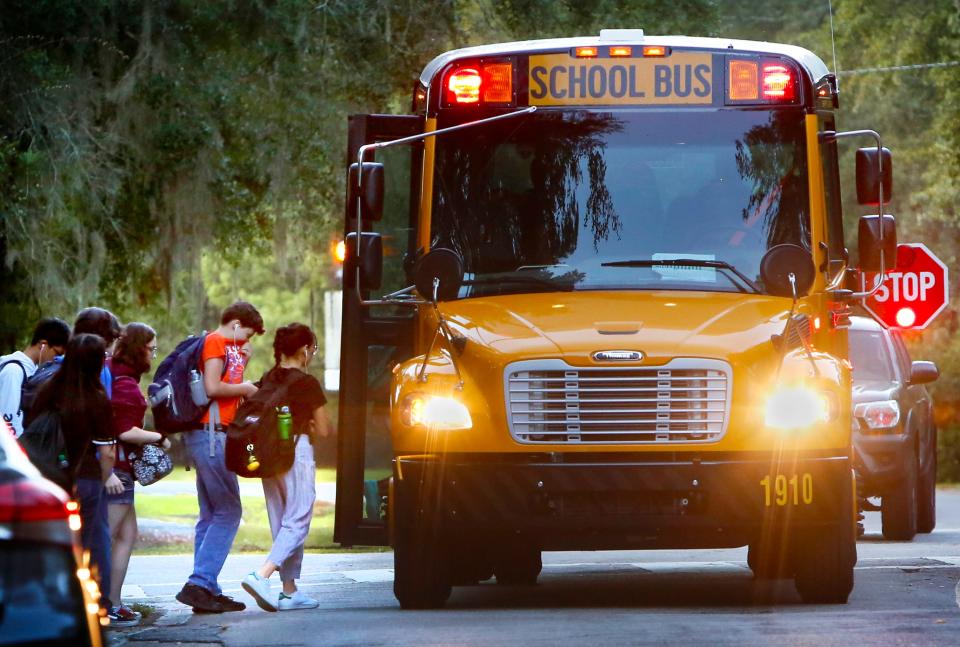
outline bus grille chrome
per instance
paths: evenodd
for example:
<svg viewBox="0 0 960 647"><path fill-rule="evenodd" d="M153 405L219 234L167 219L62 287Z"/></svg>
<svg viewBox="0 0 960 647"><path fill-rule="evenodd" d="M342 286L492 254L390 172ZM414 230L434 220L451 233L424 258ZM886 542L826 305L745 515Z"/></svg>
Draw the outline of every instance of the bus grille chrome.
<svg viewBox="0 0 960 647"><path fill-rule="evenodd" d="M732 373L729 364L718 360L679 358L663 366L641 367L574 367L561 360L529 360L510 364L505 371L505 397L510 433L516 441L528 444L609 444L692 443L717 442L726 432L730 408Z"/></svg>

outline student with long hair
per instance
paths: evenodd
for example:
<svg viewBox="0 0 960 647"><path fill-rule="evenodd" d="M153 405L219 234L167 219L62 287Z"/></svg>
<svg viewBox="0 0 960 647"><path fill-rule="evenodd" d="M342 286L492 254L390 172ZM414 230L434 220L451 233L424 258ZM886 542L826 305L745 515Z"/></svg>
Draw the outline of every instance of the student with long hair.
<svg viewBox="0 0 960 647"><path fill-rule="evenodd" d="M61 367L39 390L35 404L30 413L31 419L43 412L57 412L59 416L75 498L79 503L82 522L81 533L81 544L89 551L100 580L101 606L110 610L110 540L104 484L112 474L115 457L115 443L111 406L100 378L106 352L105 340L98 335L82 333L73 336L68 343Z"/></svg>
<svg viewBox="0 0 960 647"><path fill-rule="evenodd" d="M319 601L298 590L296 582L300 575L304 546L309 530L315 498L315 467L311 436L326 437L329 433L329 425L324 408L326 401L320 382L306 371L317 349L316 337L309 327L297 322L278 329L274 342L275 366L263 376L261 383L280 382L288 384L293 433L295 438L295 457L293 465L286 473L262 480L273 541L272 549L260 569L246 576L241 584L263 610L280 611L316 608ZM279 595L270 593L270 577L279 570L283 590Z"/></svg>
<svg viewBox="0 0 960 647"><path fill-rule="evenodd" d="M140 615L121 602L121 590L138 533L136 512L134 506L134 475L129 459L130 453L146 443L163 443L169 448L169 442L159 432L144 430L142 426L147 404L139 385L141 376L150 370L152 361L157 356L156 332L147 324L135 322L126 325L116 344L109 366L112 376L112 390L113 428L119 441L113 475L106 484L109 522L112 542L111 559L112 564L110 598L114 605L109 614L113 626L133 626L139 623Z"/></svg>

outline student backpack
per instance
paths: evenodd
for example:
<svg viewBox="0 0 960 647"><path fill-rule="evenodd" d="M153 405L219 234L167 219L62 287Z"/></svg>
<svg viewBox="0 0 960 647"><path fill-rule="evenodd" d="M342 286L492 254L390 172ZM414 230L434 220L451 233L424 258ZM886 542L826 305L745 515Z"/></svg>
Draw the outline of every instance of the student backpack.
<svg viewBox="0 0 960 647"><path fill-rule="evenodd" d="M198 429L201 418L207 409L209 404L197 404L191 394L190 381L191 370L199 370L206 334L190 336L179 343L176 347L160 364L148 389L148 398L154 418L154 425L157 430L168 433Z"/></svg>
<svg viewBox="0 0 960 647"><path fill-rule="evenodd" d="M292 432L286 440L280 438L277 422L278 408L290 404L289 393L290 387L301 375L296 371L291 371L282 379L276 379L273 369L264 376L258 392L243 401L237 411L233 422L228 426L225 450L225 461L227 469L242 477L251 478L264 478L279 475L291 469L295 455L296 434Z"/></svg>
<svg viewBox="0 0 960 647"><path fill-rule="evenodd" d="M42 412L31 420L18 440L33 465L40 471L43 476L69 492L73 484L73 475L76 470L71 470L67 461L65 444L59 412L53 410Z"/></svg>
<svg viewBox="0 0 960 647"><path fill-rule="evenodd" d="M24 421L30 418L30 413L40 388L54 376L60 369L61 363L54 360L50 360L41 365L33 375L25 379L22 387L21 404L21 409L24 415Z"/></svg>

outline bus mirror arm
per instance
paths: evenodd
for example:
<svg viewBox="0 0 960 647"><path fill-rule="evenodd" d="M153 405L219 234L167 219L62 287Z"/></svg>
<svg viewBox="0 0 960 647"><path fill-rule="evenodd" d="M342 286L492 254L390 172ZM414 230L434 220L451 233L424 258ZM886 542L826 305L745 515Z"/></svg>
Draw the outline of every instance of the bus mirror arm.
<svg viewBox="0 0 960 647"><path fill-rule="evenodd" d="M875 151L870 151L873 155L861 155L858 150L858 199L860 199L862 179L862 168L868 163L876 166L876 185L878 214L876 218L878 222L878 233L877 237L879 261L879 270L873 286L868 290L852 293L849 298L864 300L872 296L882 287L888 267L888 261L884 243L886 226L887 222L883 211L885 202L890 192L885 190L892 176L889 150L884 148L879 133L873 130L857 130L844 132L826 131L819 133L820 143L833 144L839 139L855 137L871 137L876 143ZM887 164L886 170L884 166L885 159Z"/></svg>
<svg viewBox="0 0 960 647"><path fill-rule="evenodd" d="M364 171L367 154L379 149L418 142L430 137L434 137L507 119L532 114L538 109L535 105L529 107L445 128L388 141L368 143L358 148L356 169L359 171L350 174L350 181L355 184L350 194L354 199L356 206L356 252L359 259L361 233L363 226L363 220L365 199L364 188ZM382 299L368 300L364 299L360 279L360 270L358 266L356 273L355 289L357 298L362 306L384 305L386 303L397 303L390 299ZM382 187L383 176L381 171L377 179ZM389 296L399 296L395 293ZM411 303L405 300L401 303ZM366 198L370 202L370 195Z"/></svg>

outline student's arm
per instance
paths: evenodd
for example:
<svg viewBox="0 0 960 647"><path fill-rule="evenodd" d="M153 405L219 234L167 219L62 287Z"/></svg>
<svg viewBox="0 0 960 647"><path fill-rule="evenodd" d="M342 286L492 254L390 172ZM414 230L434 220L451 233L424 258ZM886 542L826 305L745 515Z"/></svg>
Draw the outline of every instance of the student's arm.
<svg viewBox="0 0 960 647"><path fill-rule="evenodd" d="M128 443L140 445L151 443L160 443L164 438L161 433L142 429L137 427L133 427L119 434L119 439Z"/></svg>
<svg viewBox="0 0 960 647"><path fill-rule="evenodd" d="M322 406L315 409L313 415L312 423L314 434L318 437L327 438L330 434L330 422L326 412L326 408Z"/></svg>
<svg viewBox="0 0 960 647"><path fill-rule="evenodd" d="M209 398L251 397L258 389L249 381L238 384L231 384L221 381L224 365L223 357L208 358L204 363L204 387Z"/></svg>
<svg viewBox="0 0 960 647"><path fill-rule="evenodd" d="M110 445L95 445L98 451L102 482L106 483L112 475L112 471L116 460L116 444Z"/></svg>
<svg viewBox="0 0 960 647"><path fill-rule="evenodd" d="M26 374L19 368L11 363L5 366L0 372L0 414L5 417L9 415L11 421L20 408L21 391L23 376Z"/></svg>

